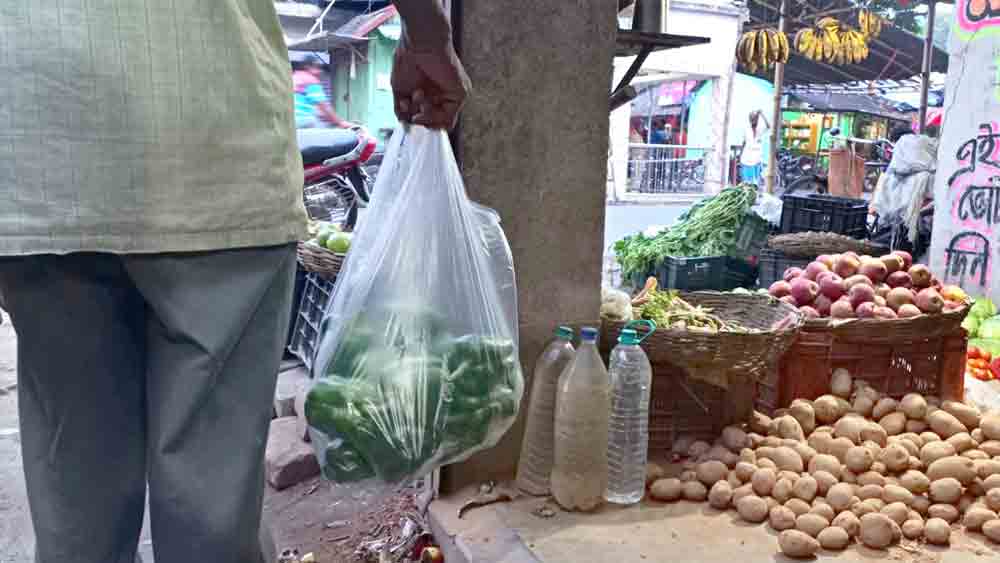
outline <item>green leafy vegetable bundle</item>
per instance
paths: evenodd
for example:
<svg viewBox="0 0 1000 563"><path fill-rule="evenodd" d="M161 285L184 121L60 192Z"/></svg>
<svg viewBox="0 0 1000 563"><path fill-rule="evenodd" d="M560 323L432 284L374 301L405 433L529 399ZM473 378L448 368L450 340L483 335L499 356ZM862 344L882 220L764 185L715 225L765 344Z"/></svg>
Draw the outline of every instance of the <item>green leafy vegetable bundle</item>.
<svg viewBox="0 0 1000 563"><path fill-rule="evenodd" d="M452 462L479 445L516 415L521 393L521 374L514 344L510 339L447 333L442 318L431 312L396 309L360 315L347 329L325 374L312 388L306 400L305 413L310 426L328 440L321 464L327 477L343 484L374 477L390 483L421 474L428 467Z"/></svg>
<svg viewBox="0 0 1000 563"><path fill-rule="evenodd" d="M701 201L680 216L675 224L652 237L648 237L641 233L626 237L614 243L614 250L623 274L627 277L635 273L647 273L658 262L668 256L685 257L717 256L726 254L734 243L741 225L757 198L756 187L751 184L724 188L719 194Z"/></svg>

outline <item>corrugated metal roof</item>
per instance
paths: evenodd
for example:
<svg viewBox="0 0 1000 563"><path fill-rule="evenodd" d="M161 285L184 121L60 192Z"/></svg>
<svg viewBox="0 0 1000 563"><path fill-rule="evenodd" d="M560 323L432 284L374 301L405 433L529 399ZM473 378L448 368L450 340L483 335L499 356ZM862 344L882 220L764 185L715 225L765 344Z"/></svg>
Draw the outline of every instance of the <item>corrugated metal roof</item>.
<svg viewBox="0 0 1000 563"><path fill-rule="evenodd" d="M878 96L857 94L837 93L797 93L790 93L789 97L798 102L808 104L809 109L820 111L852 111L861 112L888 118L906 121L908 117L904 114L896 110L891 101ZM786 109L797 109L792 106Z"/></svg>

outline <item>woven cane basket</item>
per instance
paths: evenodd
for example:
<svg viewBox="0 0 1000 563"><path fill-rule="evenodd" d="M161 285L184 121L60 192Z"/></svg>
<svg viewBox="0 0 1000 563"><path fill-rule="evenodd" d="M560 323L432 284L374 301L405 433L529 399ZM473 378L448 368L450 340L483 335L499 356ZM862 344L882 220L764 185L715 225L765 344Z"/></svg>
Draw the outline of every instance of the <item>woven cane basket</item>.
<svg viewBox="0 0 1000 563"><path fill-rule="evenodd" d="M297 248L298 260L302 267L309 272L315 273L327 279L331 280L335 279L339 272L346 257L344 254L338 254L314 244L306 242L299 242Z"/></svg>
<svg viewBox="0 0 1000 563"><path fill-rule="evenodd" d="M768 242L768 247L780 251L789 257L814 258L822 254L835 254L850 251L863 255L880 256L889 252L888 247L834 233L824 232L801 232L772 236Z"/></svg>

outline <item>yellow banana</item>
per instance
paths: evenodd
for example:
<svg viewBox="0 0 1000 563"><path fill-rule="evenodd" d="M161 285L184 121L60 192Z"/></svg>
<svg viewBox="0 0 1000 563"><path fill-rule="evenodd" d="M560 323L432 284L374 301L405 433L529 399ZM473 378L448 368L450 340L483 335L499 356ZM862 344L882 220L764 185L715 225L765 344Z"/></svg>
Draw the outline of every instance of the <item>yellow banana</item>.
<svg viewBox="0 0 1000 563"><path fill-rule="evenodd" d="M749 63L754 63L755 44L757 37L756 33L752 32L748 32L747 37L747 41L745 47L744 54L745 60Z"/></svg>
<svg viewBox="0 0 1000 563"><path fill-rule="evenodd" d="M795 49L804 54L809 50L814 39L814 30L810 28L805 28L798 31L795 36Z"/></svg>
<svg viewBox="0 0 1000 563"><path fill-rule="evenodd" d="M769 42L767 30L761 30L758 32L757 47L757 53L756 62L765 70L768 66L768 56Z"/></svg>
<svg viewBox="0 0 1000 563"><path fill-rule="evenodd" d="M824 17L817 22L817 26L829 33L835 32L839 30L840 25L839 21L834 18L830 17Z"/></svg>
<svg viewBox="0 0 1000 563"><path fill-rule="evenodd" d="M781 32L777 32L777 35L779 47L778 54L778 58L781 63L787 63L789 58L789 45L786 33Z"/></svg>
<svg viewBox="0 0 1000 563"><path fill-rule="evenodd" d="M736 48L736 55L737 61L744 65L746 64L745 56L744 58L743 54L743 50L747 39L747 35L744 33L739 39Z"/></svg>

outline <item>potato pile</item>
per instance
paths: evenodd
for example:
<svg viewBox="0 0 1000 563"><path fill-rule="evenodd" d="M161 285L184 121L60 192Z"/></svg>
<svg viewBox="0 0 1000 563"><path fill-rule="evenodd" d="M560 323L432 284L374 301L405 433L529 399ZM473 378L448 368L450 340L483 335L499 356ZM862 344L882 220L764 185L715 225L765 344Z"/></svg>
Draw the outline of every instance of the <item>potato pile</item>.
<svg viewBox="0 0 1000 563"><path fill-rule="evenodd" d="M733 508L746 522L767 523L779 533L779 549L790 557L810 557L820 549L842 550L855 540L869 547L883 550L904 538L948 546L954 524L982 533L1000 544L1000 414L983 414L974 406L911 393L897 401L878 392L863 380L853 378L846 370L838 369L831 376L830 393L812 401L799 399L770 418L756 411L745 428L727 427L714 445L678 439L673 452L689 457L679 478L665 478L663 469L651 463L647 472L651 498L669 502L679 500L706 501L719 510Z"/></svg>

